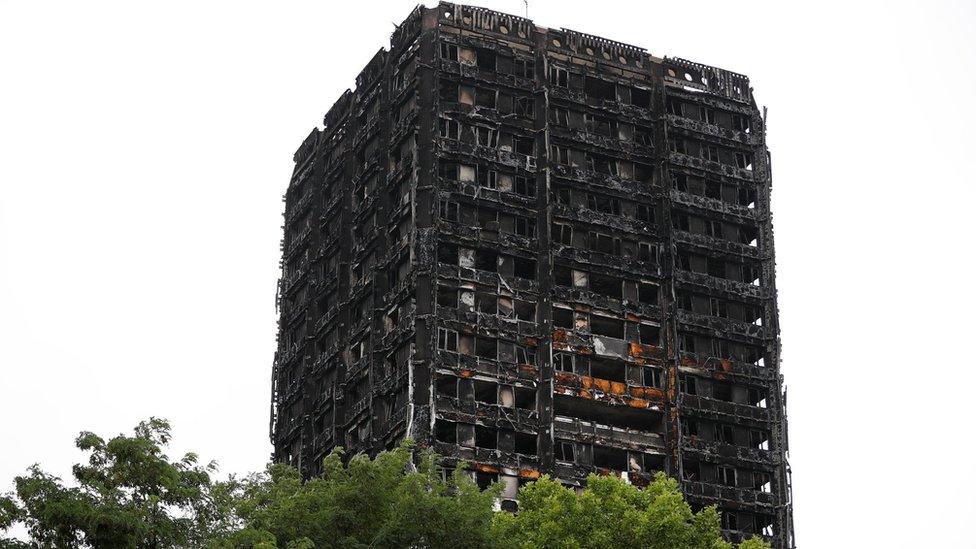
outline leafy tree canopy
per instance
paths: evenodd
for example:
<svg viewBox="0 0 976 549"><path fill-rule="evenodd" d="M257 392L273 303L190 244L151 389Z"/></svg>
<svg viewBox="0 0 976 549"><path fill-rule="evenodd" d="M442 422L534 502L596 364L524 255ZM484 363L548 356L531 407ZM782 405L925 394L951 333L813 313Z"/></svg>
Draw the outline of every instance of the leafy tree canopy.
<svg viewBox="0 0 976 549"><path fill-rule="evenodd" d="M15 494L0 499L0 527L7 527L19 521L26 526L34 547L165 547L201 545L226 513L217 507L210 495L215 464L200 465L194 453L172 463L162 451L170 439L170 424L164 420L153 418L136 426L133 436L120 435L107 440L89 432L82 432L74 443L89 455L87 464L76 464L73 468L74 486L65 486L60 479L44 472L35 463L24 476L15 478Z"/></svg>
<svg viewBox="0 0 976 549"><path fill-rule="evenodd" d="M482 492L460 466L447 476L438 465L438 455L416 449L409 443L371 459L360 454L345 461L340 449L326 458L321 476L303 482L298 470L283 464L270 464L265 472L214 481L215 464L200 465L194 453L172 463L163 452L171 437L168 422L154 418L139 424L132 436L119 435L107 441L91 433L81 433L75 444L88 454L88 462L73 467L74 482L70 486L35 465L14 480L15 491L0 498L0 533L22 523L27 529L30 542L0 538L0 547L135 548L207 547L216 549L329 548L490 548L509 549L641 547L652 549L732 549L721 537L719 515L713 507L693 514L674 480L660 473L650 485L642 490L616 477L591 475L581 495L546 476L518 491L519 513L495 511L498 485ZM739 545L740 549L768 549L767 543L753 538Z"/></svg>

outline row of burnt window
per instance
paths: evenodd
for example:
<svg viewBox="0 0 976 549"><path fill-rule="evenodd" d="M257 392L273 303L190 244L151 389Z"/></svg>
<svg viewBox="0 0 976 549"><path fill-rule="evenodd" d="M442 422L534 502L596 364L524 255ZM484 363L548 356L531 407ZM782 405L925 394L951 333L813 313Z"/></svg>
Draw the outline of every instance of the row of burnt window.
<svg viewBox="0 0 976 549"><path fill-rule="evenodd" d="M497 273L503 276L511 276L532 280L536 279L536 260L515 256L511 256L486 248L474 248L462 247L449 242L440 242L437 249L437 262L441 264L454 265L466 268ZM627 239L592 231L588 240L592 251L626 257L632 257L638 260L657 264L659 246L653 242Z"/></svg>
<svg viewBox="0 0 976 549"><path fill-rule="evenodd" d="M536 302L505 295L499 295L496 287L481 286L456 288L444 285L438 285L437 305L463 312L472 312L532 322L536 321ZM657 286L650 283L640 283L620 280L610 276L594 273L588 276L586 272L574 271L574 280L564 278L567 268L558 266L559 275L554 282L558 284L574 284L578 288L590 287L595 294L621 299L624 294L637 299L640 304L657 305ZM598 335L608 335L622 333L622 328L612 323L608 325L599 319L592 320L579 316L574 322L572 311L563 306L554 309L553 318L556 327L574 329L593 325ZM657 344L656 327L642 327L640 338L642 343Z"/></svg>
<svg viewBox="0 0 976 549"><path fill-rule="evenodd" d="M536 280L536 260L509 255L488 249L463 247L453 243L443 241L438 243L437 260L439 264L458 266L488 272L493 272L503 276L532 280Z"/></svg>
<svg viewBox="0 0 976 549"><path fill-rule="evenodd" d="M455 309L463 313L476 313L531 322L536 322L537 301L514 298L509 295L499 295L497 287L478 286L457 288L438 284L436 302L439 307Z"/></svg>
<svg viewBox="0 0 976 549"><path fill-rule="evenodd" d="M463 447L512 452L528 456L538 456L538 438L536 434L443 419L436 419L434 438L442 443L455 444ZM645 473L664 469L664 457L660 455L627 450L599 444L592 444L556 438L554 446L554 460L566 464L579 465L619 471L640 472Z"/></svg>
<svg viewBox="0 0 976 549"><path fill-rule="evenodd" d="M737 184L725 183L704 177L672 171L670 175L672 183L674 189L680 192L716 200L732 205L755 209L758 201L758 193L754 184Z"/></svg>
<svg viewBox="0 0 976 549"><path fill-rule="evenodd" d="M624 299L644 305L658 305L659 286L655 282L640 280L625 279L617 276L590 271L558 264L553 267L553 285L586 290L598 295L620 300Z"/></svg>
<svg viewBox="0 0 976 549"><path fill-rule="evenodd" d="M657 366L631 364L622 360L613 358L578 354L559 350L553 354L553 366L558 371L635 385L640 385L664 389L664 371ZM764 387L697 377L690 374L680 374L678 390L684 394L760 408L767 408L768 389ZM697 434L697 426L694 431L688 434ZM723 441L732 443L731 438Z"/></svg>
<svg viewBox="0 0 976 549"><path fill-rule="evenodd" d="M687 155L749 171L753 170L753 153L748 151L742 151L689 137L677 136L668 137L668 145L671 152Z"/></svg>
<svg viewBox="0 0 976 549"><path fill-rule="evenodd" d="M655 223L655 208L653 204L634 200L635 197L621 198L617 196L593 190L586 190L566 185L556 184L552 186L553 199L556 204L575 210L584 209L603 214L622 216L644 223Z"/></svg>
<svg viewBox="0 0 976 549"><path fill-rule="evenodd" d="M771 489L772 475L767 471L729 465L722 465L686 458L682 462L683 479L692 482L702 482L740 488L744 488L769 493Z"/></svg>
<svg viewBox="0 0 976 549"><path fill-rule="evenodd" d="M439 374L436 381L436 392L438 396L456 399L471 412L475 403L501 406L505 408L511 408L532 411L536 411L536 388L516 386L483 379L461 378L449 375Z"/></svg>
<svg viewBox="0 0 976 549"><path fill-rule="evenodd" d="M667 113L718 126L727 129L751 134L751 116L730 111L670 96L667 100Z"/></svg>
<svg viewBox="0 0 976 549"><path fill-rule="evenodd" d="M554 87L565 88L574 92L580 92L590 99L606 102L614 102L625 105L631 105L650 110L652 95L651 90L647 88L630 84L606 80L592 74L586 74L586 69L582 67L571 69L554 63L549 65L547 78L550 85Z"/></svg>
<svg viewBox="0 0 976 549"><path fill-rule="evenodd" d="M445 61L458 62L464 65L475 66L482 71L489 73L496 72L502 74L512 75L520 78L533 79L535 75L535 62L533 58L505 52L500 54L492 49L465 45L442 41L439 46L439 57Z"/></svg>
<svg viewBox="0 0 976 549"><path fill-rule="evenodd" d="M447 117L438 117L438 134L441 138L454 140L475 145L528 156L535 156L535 141L533 137L522 135L501 129L489 123L479 124L470 124Z"/></svg>
<svg viewBox="0 0 976 549"><path fill-rule="evenodd" d="M597 378L609 381L656 388L664 389L665 371L657 366L635 364L618 359L609 357L578 354L564 351L553 352L553 366L556 371Z"/></svg>
<svg viewBox="0 0 976 549"><path fill-rule="evenodd" d="M678 337L678 350L685 353L689 353L704 357L713 357L719 359L726 359L762 367L765 367L764 350L762 346L698 334L688 333L679 330Z"/></svg>
<svg viewBox="0 0 976 549"><path fill-rule="evenodd" d="M677 264L679 269L697 273L706 274L710 276L758 286L760 285L761 269L759 262L746 259L738 260L716 258L685 250L678 249Z"/></svg>
<svg viewBox="0 0 976 549"><path fill-rule="evenodd" d="M440 80L438 94L439 103L443 106L454 104L467 105L484 109L495 110L501 115L512 115L523 120L532 120L534 116L535 102L534 98L526 94L515 94L488 87L461 83L448 80Z"/></svg>
<svg viewBox="0 0 976 549"><path fill-rule="evenodd" d="M773 525L774 516L763 513L757 513L735 510L736 511L722 509L720 517L720 524L723 529L736 532L743 534L759 534L769 537L775 535L775 530Z"/></svg>
<svg viewBox="0 0 976 549"><path fill-rule="evenodd" d="M438 418L435 422L435 439L442 443L456 444L466 447L517 453L529 456L534 456L538 454L537 435L513 430L453 421Z"/></svg>
<svg viewBox="0 0 976 549"><path fill-rule="evenodd" d="M626 450L598 444L592 444L556 438L554 442L554 459L559 463L578 465L591 465L598 468L624 472L641 473L648 473L664 470L664 459L663 455Z"/></svg>
<svg viewBox="0 0 976 549"><path fill-rule="evenodd" d="M599 175L611 176L643 183L652 183L654 170L652 165L639 162L634 162L619 159L607 154L584 150L564 144L551 144L549 160L552 164L575 168L580 168Z"/></svg>
<svg viewBox="0 0 976 549"><path fill-rule="evenodd" d="M697 314L711 316L758 325L762 325L762 320L764 308L758 304L751 304L727 298L711 296L679 289L676 293L676 298L679 309Z"/></svg>
<svg viewBox="0 0 976 549"><path fill-rule="evenodd" d="M643 321L634 322L595 312L579 311L568 307L554 306L552 312L552 320L554 328L564 330L587 333L597 336L607 337L616 339L634 341L647 345L660 346L660 326L649 322Z"/></svg>
<svg viewBox="0 0 976 549"><path fill-rule="evenodd" d="M455 201L444 199L440 199L438 205L438 215L440 219L446 222L478 227L483 231L512 234L529 238L537 238L536 218L504 212L500 212L495 208L483 205L461 204Z"/></svg>
<svg viewBox="0 0 976 549"><path fill-rule="evenodd" d="M488 360L496 360L504 363L535 365L536 361L536 347L514 343L506 340L493 337L460 333L456 330L440 326L437 330L437 339L436 346L437 350Z"/></svg>
<svg viewBox="0 0 976 549"><path fill-rule="evenodd" d="M626 142L630 142L647 147L653 146L653 130L645 125L635 124L612 118L558 106L554 106L549 108L549 122L555 126L584 131L590 134L617 139Z"/></svg>
<svg viewBox="0 0 976 549"><path fill-rule="evenodd" d="M573 69L555 64L551 64L547 76L550 85L584 93L588 97L593 99L637 106L647 109L651 108L651 92L647 88L603 79L593 74L585 74L583 68ZM465 46L444 41L440 43L439 57L444 60L477 67L484 73L501 73L529 79L535 79L535 63L534 59L517 55L500 54L488 48Z"/></svg>
<svg viewBox="0 0 976 549"><path fill-rule="evenodd" d="M735 383L713 379L707 379L683 373L679 375L679 391L684 394L761 408L767 408L768 389L765 387Z"/></svg>
<svg viewBox="0 0 976 549"><path fill-rule="evenodd" d="M591 251L618 257L631 258L652 265L657 265L659 261L660 245L646 237L642 239L626 232L621 236L611 228L599 225L588 225L563 221L553 223L553 242L558 245L567 245L578 249Z"/></svg>
<svg viewBox="0 0 976 549"><path fill-rule="evenodd" d="M456 181L460 183L477 183L480 187L501 192L511 192L527 198L536 197L536 182L534 174L515 170L511 168L503 169L480 165L443 161L439 163L438 172L440 177L449 181Z"/></svg>
<svg viewBox="0 0 976 549"><path fill-rule="evenodd" d="M552 239L555 244L573 246L580 249L585 249L616 256L633 257L639 260L656 264L657 260L657 246L653 241L616 236L603 226L564 221L552 223ZM538 236L536 218L503 212L489 206L483 205L460 204L456 201L441 199L438 203L438 216L442 221L476 227L483 231L512 234L532 239Z"/></svg>
<svg viewBox="0 0 976 549"><path fill-rule="evenodd" d="M579 130L590 134L617 139L646 147L654 146L654 132L649 126L622 121L617 119L563 107L549 107L549 121L555 126Z"/></svg>
<svg viewBox="0 0 976 549"><path fill-rule="evenodd" d="M739 244L756 247L758 243L759 229L755 224L745 224L709 218L681 211L675 211L672 215L672 224L675 229L696 234L704 235Z"/></svg>

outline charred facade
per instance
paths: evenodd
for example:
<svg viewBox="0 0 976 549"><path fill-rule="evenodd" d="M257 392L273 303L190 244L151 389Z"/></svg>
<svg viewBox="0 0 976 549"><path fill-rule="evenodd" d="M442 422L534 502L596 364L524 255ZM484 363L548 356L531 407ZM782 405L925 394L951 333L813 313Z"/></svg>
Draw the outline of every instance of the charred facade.
<svg viewBox="0 0 976 549"><path fill-rule="evenodd" d="M409 437L444 454L447 467L463 459L480 482L504 483L503 507L512 509L517 486L546 472L578 487L590 472L621 475L636 484L646 483L657 470L675 476L694 506L718 504L730 539L760 533L780 548L793 547L791 497L778 328L770 202L771 177L762 119L745 76L680 59L655 57L640 48L564 29L545 29L524 18L444 2L435 8L419 7L396 29L389 49L378 52L295 154L295 170L286 194L278 350L274 362L271 431L276 457L313 475L333 447L374 454Z"/></svg>

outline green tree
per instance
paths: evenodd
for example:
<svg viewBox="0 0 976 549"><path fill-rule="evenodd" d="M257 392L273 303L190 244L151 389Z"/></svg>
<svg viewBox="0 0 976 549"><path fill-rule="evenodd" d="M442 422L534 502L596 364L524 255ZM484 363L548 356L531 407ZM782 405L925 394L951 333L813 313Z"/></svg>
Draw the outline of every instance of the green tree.
<svg viewBox="0 0 976 549"><path fill-rule="evenodd" d="M82 432L76 440L76 446L89 454L88 463L75 465L72 470L76 486L65 486L61 479L46 473L37 465L30 467L27 474L14 478L15 492L0 499L0 527L5 529L15 523L24 523L35 547L116 547L149 548L182 547L198 545L220 527L220 517L227 516L218 508L219 502L210 497L211 475L215 470L215 464L199 465L197 456L191 453L172 463L162 451L170 439L170 424L164 420L152 418L136 426L134 436L119 435L107 441L91 432ZM4 540L8 546L17 544L12 540Z"/></svg>
<svg viewBox="0 0 976 549"><path fill-rule="evenodd" d="M614 476L590 475L581 495L547 476L519 490L519 514L498 513L494 517L492 535L499 547L526 549L546 548L563 549L621 547L642 547L652 549L731 549L731 545L722 540L719 514L713 506L694 514L684 499L675 480L659 473L648 487L640 489ZM750 540L740 545L740 549L762 549L769 545L759 540Z"/></svg>
<svg viewBox="0 0 976 549"><path fill-rule="evenodd" d="M267 472L241 481L233 488L237 502L235 510L246 527L217 541L218 547L324 547L347 548L372 547L491 547L489 536L496 488L482 492L470 478L457 469L450 478L443 478L435 455L422 451L419 464L415 467L412 460L413 450L408 444L370 459L362 454L353 457L343 466L340 450L325 458L323 475L304 482L294 468L279 464L269 466Z"/></svg>
<svg viewBox="0 0 976 549"><path fill-rule="evenodd" d="M170 439L170 426L165 420L151 419L135 428L134 436L119 435L107 441L87 431L77 438L76 446L89 454L87 464L74 466L72 487L34 466L15 480L15 493L0 498L0 533L19 523L26 525L31 543L0 539L0 547L67 547L154 548L188 547L276 549L341 548L497 548L501 549L639 547L654 549L731 549L731 545L722 541L718 513L713 507L693 514L674 480L661 474L643 490L616 478L591 475L581 495L547 476L519 490L519 514L496 512L494 506L500 486L481 491L461 466L447 478L438 464L440 457L407 443L371 459L360 454L344 461L341 449L325 458L321 476L304 481L297 470L284 464L270 464L265 472L213 482L214 464L199 465L195 453L171 463L163 451ZM747 540L738 549L763 549L769 546L760 540Z"/></svg>

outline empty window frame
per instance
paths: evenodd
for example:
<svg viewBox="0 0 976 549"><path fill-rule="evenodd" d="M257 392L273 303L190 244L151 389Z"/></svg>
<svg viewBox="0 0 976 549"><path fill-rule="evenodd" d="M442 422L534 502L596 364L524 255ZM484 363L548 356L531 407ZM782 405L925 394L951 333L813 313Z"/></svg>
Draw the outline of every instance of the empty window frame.
<svg viewBox="0 0 976 549"><path fill-rule="evenodd" d="M439 133L440 137L448 139L456 140L460 139L460 124L455 120L449 118L441 117L439 120Z"/></svg>
<svg viewBox="0 0 976 549"><path fill-rule="evenodd" d="M768 432L761 430L750 430L750 447L758 449L765 450L769 450L769 436Z"/></svg>
<svg viewBox="0 0 976 549"><path fill-rule="evenodd" d="M650 366L642 366L642 382L644 386L652 387L660 389L664 387L664 372L662 369Z"/></svg>
<svg viewBox="0 0 976 549"><path fill-rule="evenodd" d="M483 48L476 48L476 64L480 70L495 72L497 65L497 57L495 52L491 50Z"/></svg>
<svg viewBox="0 0 976 549"><path fill-rule="evenodd" d="M553 325L558 328L570 329L570 330L574 328L574 315L572 309L557 307L553 307Z"/></svg>
<svg viewBox="0 0 976 549"><path fill-rule="evenodd" d="M480 187L491 189L496 189L497 185L497 173L495 170L480 168L477 171L477 181Z"/></svg>
<svg viewBox="0 0 976 549"><path fill-rule="evenodd" d="M646 323L639 323L639 340L641 344L658 346L656 345L660 345L660 326Z"/></svg>
<svg viewBox="0 0 976 549"><path fill-rule="evenodd" d="M536 231L536 220L519 216L515 218L515 234L529 238L534 238L537 236Z"/></svg>
<svg viewBox="0 0 976 549"><path fill-rule="evenodd" d="M588 277L590 290L598 294L617 299L622 299L622 280L616 277L597 273L590 273Z"/></svg>
<svg viewBox="0 0 976 549"><path fill-rule="evenodd" d="M735 487L736 485L736 468L725 466L717 466L717 481L723 485Z"/></svg>
<svg viewBox="0 0 976 549"><path fill-rule="evenodd" d="M727 511L722 511L721 516L721 525L723 529L737 531L739 528L739 523L738 516L735 512Z"/></svg>
<svg viewBox="0 0 976 549"><path fill-rule="evenodd" d="M557 461L575 463L575 446L573 442L565 440L556 439L554 442L554 456Z"/></svg>
<svg viewBox="0 0 976 549"><path fill-rule="evenodd" d="M515 432L515 451L520 454L527 455L537 455L538 453L537 435L529 433Z"/></svg>
<svg viewBox="0 0 976 549"><path fill-rule="evenodd" d="M558 107L550 108L550 122L555 125L565 127L569 126L569 113L567 109Z"/></svg>
<svg viewBox="0 0 976 549"><path fill-rule="evenodd" d="M520 409L533 410L536 408L536 390L531 388L515 387L515 406Z"/></svg>
<svg viewBox="0 0 976 549"><path fill-rule="evenodd" d="M620 201L615 197L594 193L588 193L587 198L587 207L591 210L602 213L619 215L620 211Z"/></svg>
<svg viewBox="0 0 976 549"><path fill-rule="evenodd" d="M714 423L714 433L716 441L727 444L735 444L735 429L732 425L721 423Z"/></svg>
<svg viewBox="0 0 976 549"><path fill-rule="evenodd" d="M475 129L476 145L492 148L498 148L498 130L494 128L490 128L483 126L476 126Z"/></svg>
<svg viewBox="0 0 976 549"><path fill-rule="evenodd" d="M498 404L498 385L494 382L475 379L473 383L475 401L480 403L489 404Z"/></svg>
<svg viewBox="0 0 976 549"><path fill-rule="evenodd" d="M659 285L645 282L638 282L638 300L643 304L657 305L658 301Z"/></svg>
<svg viewBox="0 0 976 549"><path fill-rule="evenodd" d="M458 48L456 44L449 43L445 42L440 42L440 58L451 61L458 61Z"/></svg>
<svg viewBox="0 0 976 549"><path fill-rule="evenodd" d="M438 376L436 383L436 391L437 395L452 398L457 398L458 392L458 378L453 376Z"/></svg>
<svg viewBox="0 0 976 549"><path fill-rule="evenodd" d="M475 269L492 272L497 272L498 266L498 253L494 251L481 249L475 251L474 264Z"/></svg>
<svg viewBox="0 0 976 549"><path fill-rule="evenodd" d="M480 448L491 449L497 449L498 430L494 428L479 425L475 425L475 446Z"/></svg>
<svg viewBox="0 0 976 549"><path fill-rule="evenodd" d="M458 335L456 331L445 329L447 328L438 328L438 349L446 351L456 352L457 350Z"/></svg>
<svg viewBox="0 0 976 549"><path fill-rule="evenodd" d="M515 346L516 358L517 364L535 365L536 353L536 349L533 347L528 347L520 345Z"/></svg>
<svg viewBox="0 0 976 549"><path fill-rule="evenodd" d="M536 313L536 303L534 302L519 300L514 300L514 310L515 316L518 320L527 321L535 321Z"/></svg>
<svg viewBox="0 0 976 549"><path fill-rule="evenodd" d="M497 340L493 338L478 337L475 341L475 355L484 359L497 360Z"/></svg>
<svg viewBox="0 0 976 549"><path fill-rule="evenodd" d="M591 333L595 335L609 337L619 339L624 339L624 323L622 320L596 315L591 315L590 322L590 327Z"/></svg>
<svg viewBox="0 0 976 549"><path fill-rule="evenodd" d="M512 137L513 141L513 148L515 153L518 154L528 156L534 156L535 152L535 143L534 138L530 137L516 135Z"/></svg>
<svg viewBox="0 0 976 549"><path fill-rule="evenodd" d="M557 352L553 354L554 370L572 373L575 371L574 366L574 354Z"/></svg>
<svg viewBox="0 0 976 549"><path fill-rule="evenodd" d="M569 87L569 78L567 69L554 65L549 65L549 72L548 76L550 84L560 87Z"/></svg>
<svg viewBox="0 0 976 549"><path fill-rule="evenodd" d="M616 382L626 383L626 363L622 361L594 357L590 359L590 375L595 378L603 379Z"/></svg>
<svg viewBox="0 0 976 549"><path fill-rule="evenodd" d="M475 92L475 105L482 108L493 109L497 108L497 97L498 93L497 90L478 87Z"/></svg>
<svg viewBox="0 0 976 549"><path fill-rule="evenodd" d="M441 199L443 200L439 200L439 216L441 220L458 223L459 217L459 206L457 202L450 201Z"/></svg>
<svg viewBox="0 0 976 549"><path fill-rule="evenodd" d="M515 277L525 279L534 280L536 277L536 261L532 259L527 259L518 257L514 257L514 273Z"/></svg>
<svg viewBox="0 0 976 549"><path fill-rule="evenodd" d="M619 471L628 471L628 460L627 451L621 449L613 448L597 445L593 445L593 465L597 467Z"/></svg>
<svg viewBox="0 0 976 549"><path fill-rule="evenodd" d="M536 183L534 179L524 176L516 176L515 181L514 192L519 195L532 198L536 196Z"/></svg>
<svg viewBox="0 0 976 549"><path fill-rule="evenodd" d="M458 266L458 247L454 244L443 242L438 243L438 263L453 265Z"/></svg>
<svg viewBox="0 0 976 549"><path fill-rule="evenodd" d="M569 148L559 145L551 145L550 150L550 159L553 163L563 165L569 165L571 164Z"/></svg>
<svg viewBox="0 0 976 549"><path fill-rule="evenodd" d="M573 229L572 225L561 223L553 223L552 228L552 238L553 242L564 245L571 246L572 244L572 239Z"/></svg>
<svg viewBox="0 0 976 549"><path fill-rule="evenodd" d="M447 443L456 444L457 442L457 424L454 422L441 419L437 419L435 422L435 437L438 441Z"/></svg>
<svg viewBox="0 0 976 549"><path fill-rule="evenodd" d="M511 74L521 78L527 78L531 79L535 78L535 65L534 60L523 58L517 56L512 59Z"/></svg>

